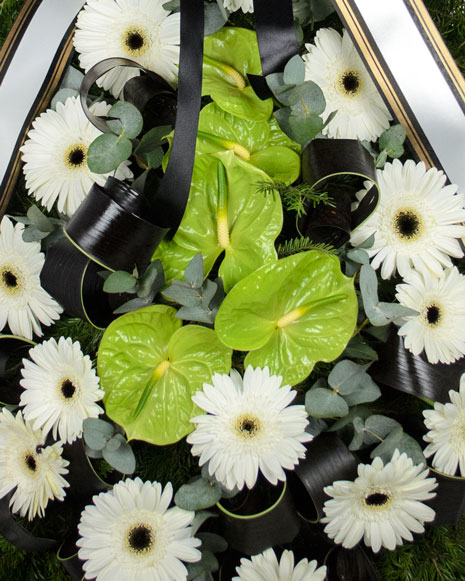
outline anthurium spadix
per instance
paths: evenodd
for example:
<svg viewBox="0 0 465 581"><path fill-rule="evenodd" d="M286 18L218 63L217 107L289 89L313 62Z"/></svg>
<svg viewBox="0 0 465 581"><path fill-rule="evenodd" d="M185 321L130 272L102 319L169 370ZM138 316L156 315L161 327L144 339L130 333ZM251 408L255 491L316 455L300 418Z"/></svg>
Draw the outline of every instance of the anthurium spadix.
<svg viewBox="0 0 465 581"><path fill-rule="evenodd" d="M172 306L152 305L124 315L112 322L106 330L99 347L97 364L101 388L105 391L104 402L107 415L125 429L129 440L138 439L157 445L173 444L195 428L189 419L200 412L191 399L205 382L210 382L214 373L227 374L231 367L232 350L220 342L213 330L197 325L182 326L182 321L175 318L176 310Z"/></svg>
<svg viewBox="0 0 465 581"><path fill-rule="evenodd" d="M332 361L340 355L353 333L358 311L357 300L352 279L345 276L341 271L338 258L325 252L315 250L297 254L263 266L237 283L226 297L217 314L215 328L222 342L235 350L248 351L244 364L254 367L269 367L271 373L282 376L285 384L295 385L307 377L317 361Z"/></svg>
<svg viewBox="0 0 465 581"><path fill-rule="evenodd" d="M239 157L232 151L224 151L213 154L200 154L196 156L189 199L183 219L172 241L162 241L154 256L162 261L167 281L182 279L186 265L200 252L203 256L205 276L209 273L218 257L224 253L224 257L219 268L219 274L223 280L225 290L229 291L237 282L265 263L277 261L277 256L274 243L282 228L282 207L280 197L261 193L257 188L257 183L271 180L265 173Z"/></svg>

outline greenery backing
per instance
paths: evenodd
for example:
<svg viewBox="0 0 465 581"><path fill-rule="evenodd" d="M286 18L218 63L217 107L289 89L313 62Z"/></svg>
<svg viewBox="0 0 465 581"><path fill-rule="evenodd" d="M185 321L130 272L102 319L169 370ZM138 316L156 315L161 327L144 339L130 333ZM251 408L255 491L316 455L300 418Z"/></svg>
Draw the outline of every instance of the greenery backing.
<svg viewBox="0 0 465 581"><path fill-rule="evenodd" d="M393 552L383 551L376 559L381 578L386 581L454 581L465 578L465 518L455 527L428 527L424 536L416 535L414 543L408 543ZM148 480L158 480L163 484L172 481L175 491L191 477L200 472L197 461L191 456L188 444L183 440L175 444L161 447L151 446L139 441L132 443L137 462L136 475ZM64 581L70 579L53 552L43 553L28 553L18 550L0 536L0 581ZM465 5L462 0L425 0L426 6L461 71L465 75ZM63 317L51 328L46 328L44 339L62 334L80 342L84 352L95 358L102 333L87 323L74 318ZM37 534L47 535L47 530L53 530L59 536L66 528L66 517L62 513L62 504L54 502L48 507L46 519L37 519L27 527ZM0 48L3 43L15 19L25 0L0 0ZM30 205L24 186L24 180L20 178L9 211L24 214ZM237 26L253 28L253 16L238 11L231 16L230 22ZM323 362L315 366L311 378L326 377L330 368ZM322 25L340 29L341 25L336 15L332 14ZM100 474L104 477L108 471L108 464L98 460L95 465ZM314 34L314 27L307 27L305 41L310 42ZM390 291L381 284L379 290L383 300L391 300L382 294ZM390 414L389 409L380 406L379 413ZM412 398L399 397L406 400L405 404L413 406ZM392 409L397 408L397 400L391 400ZM378 401L372 411L379 405Z"/></svg>

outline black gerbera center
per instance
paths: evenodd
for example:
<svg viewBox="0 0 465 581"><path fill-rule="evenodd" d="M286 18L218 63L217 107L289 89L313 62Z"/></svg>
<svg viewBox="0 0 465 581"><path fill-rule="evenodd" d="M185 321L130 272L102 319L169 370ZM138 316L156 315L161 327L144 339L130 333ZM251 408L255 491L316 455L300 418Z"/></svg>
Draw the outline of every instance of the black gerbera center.
<svg viewBox="0 0 465 581"><path fill-rule="evenodd" d="M126 33L125 39L125 43L130 51L138 51L145 45L145 40L141 33L137 30L131 30Z"/></svg>
<svg viewBox="0 0 465 581"><path fill-rule="evenodd" d="M67 160L67 165L73 168L78 168L84 165L86 158L86 152L82 145L74 146L67 152L66 162Z"/></svg>
<svg viewBox="0 0 465 581"><path fill-rule="evenodd" d="M17 276L10 271L6 270L2 272L2 279L5 285L9 288L15 288L19 285L18 284Z"/></svg>
<svg viewBox="0 0 465 581"><path fill-rule="evenodd" d="M359 77L357 73L353 71L348 71L343 74L342 80L342 85L346 93L355 94L357 93L360 87L360 81Z"/></svg>
<svg viewBox="0 0 465 581"><path fill-rule="evenodd" d="M151 528L144 524L139 524L129 530L128 537L128 542L129 546L133 551L138 552L145 552L153 546L154 540L154 536L153 532Z"/></svg>
<svg viewBox="0 0 465 581"><path fill-rule="evenodd" d="M381 507L387 504L390 499L389 495L385 493L379 492L375 492L365 497L365 504L370 507Z"/></svg>
<svg viewBox="0 0 465 581"><path fill-rule="evenodd" d="M64 398L67 399L71 399L74 395L76 391L76 388L70 379L66 379L62 382L61 387L61 392Z"/></svg>
<svg viewBox="0 0 465 581"><path fill-rule="evenodd" d="M241 431L244 431L250 434L253 434L257 429L257 427L255 421L248 419L244 419L241 424Z"/></svg>
<svg viewBox="0 0 465 581"><path fill-rule="evenodd" d="M426 309L426 317L428 324L432 326L436 326L439 322L441 317L441 311L438 305L434 304L430 304Z"/></svg>
<svg viewBox="0 0 465 581"><path fill-rule="evenodd" d="M241 415L236 419L235 424L235 428L239 434L243 437L248 438L252 438L256 436L260 431L261 427L260 422L257 417L246 415Z"/></svg>
<svg viewBox="0 0 465 581"><path fill-rule="evenodd" d="M419 218L414 212L407 210L407 211L399 211L395 218L395 227L396 231L401 238L410 239L415 238L419 234L421 227L421 223Z"/></svg>
<svg viewBox="0 0 465 581"><path fill-rule="evenodd" d="M37 464L36 460L32 454L27 454L25 458L25 461L26 465L31 472L35 472L37 468Z"/></svg>

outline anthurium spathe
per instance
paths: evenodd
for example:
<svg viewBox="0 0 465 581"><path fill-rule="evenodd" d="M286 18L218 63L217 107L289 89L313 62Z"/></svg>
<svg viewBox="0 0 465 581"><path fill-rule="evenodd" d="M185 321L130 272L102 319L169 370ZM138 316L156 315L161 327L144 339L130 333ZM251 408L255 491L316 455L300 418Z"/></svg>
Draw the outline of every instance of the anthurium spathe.
<svg viewBox="0 0 465 581"><path fill-rule="evenodd" d="M200 153L213 153L219 151L231 150L242 159L261 169L275 180L289 184L293 183L300 175L300 146L289 138L280 128L274 116L265 121L258 121L242 119L224 111L212 102L201 110L196 151Z"/></svg>
<svg viewBox="0 0 465 581"><path fill-rule="evenodd" d="M162 241L154 256L162 261L167 280L182 279L185 267L199 251L203 256L205 275L209 272L219 256L224 253L224 257L219 269L226 292L240 280L265 263L276 261L277 257L274 242L282 227L282 206L279 196L265 195L257 190L257 183L271 180L265 173L239 157L230 151L211 154L200 154L196 156L189 199L183 219L172 241ZM223 166L225 183L222 191L218 172L219 164Z"/></svg>
<svg viewBox="0 0 465 581"><path fill-rule="evenodd" d="M273 109L272 99L261 100L255 93L248 81L247 74L261 75L261 64L256 35L255 31L231 27L225 27L216 33L205 37L202 94L209 95L220 108L239 117L256 120L265 120L270 117Z"/></svg>
<svg viewBox="0 0 465 581"><path fill-rule="evenodd" d="M206 382L210 382L214 373L228 373L231 367L232 350L221 343L213 330L195 325L182 326L182 322L175 318L176 310L172 306L152 305L124 315L112 322L104 333L98 352L98 370L101 388L105 391L104 402L107 415L125 429L129 440L140 439L156 445L164 445L174 443L192 431L194 427L189 420L200 411L190 398Z"/></svg>
<svg viewBox="0 0 465 581"><path fill-rule="evenodd" d="M353 333L355 327L358 309L353 280L342 274L338 258L325 252L314 250L297 254L263 266L239 282L226 297L217 314L215 328L221 340L231 348L249 352L245 359L245 365L256 367L269 367L271 373L283 376L283 383L295 385L307 377L317 361L331 361L340 355Z"/></svg>

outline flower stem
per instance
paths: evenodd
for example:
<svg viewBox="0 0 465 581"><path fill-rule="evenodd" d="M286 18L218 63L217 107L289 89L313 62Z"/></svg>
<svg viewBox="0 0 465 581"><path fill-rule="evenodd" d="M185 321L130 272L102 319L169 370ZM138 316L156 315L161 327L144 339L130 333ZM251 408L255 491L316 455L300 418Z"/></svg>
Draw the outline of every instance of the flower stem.
<svg viewBox="0 0 465 581"><path fill-rule="evenodd" d="M133 414L133 420L135 420L140 414L148 399L152 392L154 387L158 380L165 372L170 366L170 361L166 359L162 361L156 368L146 384L143 391L136 408Z"/></svg>

